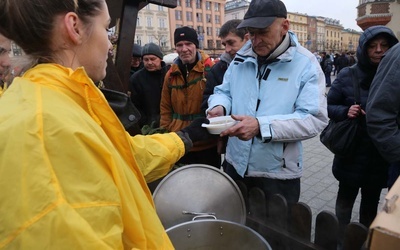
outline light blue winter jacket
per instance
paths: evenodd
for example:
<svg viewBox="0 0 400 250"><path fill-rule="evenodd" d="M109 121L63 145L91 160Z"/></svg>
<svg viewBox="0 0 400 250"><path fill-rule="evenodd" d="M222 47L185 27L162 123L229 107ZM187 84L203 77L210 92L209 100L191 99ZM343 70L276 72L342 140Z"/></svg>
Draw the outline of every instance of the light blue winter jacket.
<svg viewBox="0 0 400 250"><path fill-rule="evenodd" d="M253 176L280 179L292 179L302 177L302 146L301 141L315 136L321 132L328 122L325 89L325 77L315 56L309 51L300 45L295 35L289 31L290 47L268 64L263 64L258 71L257 56L252 49L250 41L245 44L231 63L224 76L223 83L215 88L208 101L208 107L212 108L218 105L222 105L228 114L244 115L256 117L259 123L261 135L245 142L235 137L229 137L225 158L228 162L234 166L239 175Z"/></svg>

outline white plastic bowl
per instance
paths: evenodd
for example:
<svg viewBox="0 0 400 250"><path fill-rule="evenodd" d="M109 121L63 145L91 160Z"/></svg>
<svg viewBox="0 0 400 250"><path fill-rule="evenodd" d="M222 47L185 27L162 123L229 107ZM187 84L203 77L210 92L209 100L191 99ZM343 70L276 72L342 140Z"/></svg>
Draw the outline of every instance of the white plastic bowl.
<svg viewBox="0 0 400 250"><path fill-rule="evenodd" d="M231 127L236 124L236 121L230 116L221 116L217 117L209 118L210 124L206 124L204 123L203 122L202 127L208 128L207 129L210 134L219 134L223 131Z"/></svg>

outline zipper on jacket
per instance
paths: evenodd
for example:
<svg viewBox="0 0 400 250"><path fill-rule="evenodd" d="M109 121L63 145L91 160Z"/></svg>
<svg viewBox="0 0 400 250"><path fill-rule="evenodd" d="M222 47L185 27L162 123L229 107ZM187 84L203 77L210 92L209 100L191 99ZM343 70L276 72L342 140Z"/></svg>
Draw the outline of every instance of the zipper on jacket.
<svg viewBox="0 0 400 250"><path fill-rule="evenodd" d="M285 150L287 146L287 143L283 143L283 151L282 155L284 155ZM286 168L285 158L283 157L282 156L283 164L282 168Z"/></svg>
<svg viewBox="0 0 400 250"><path fill-rule="evenodd" d="M272 70L268 68L266 64L264 71L261 75L261 70L262 64L258 71L259 90L260 92L261 84L261 80L262 80L266 81L271 71ZM259 98L258 98L257 103L256 110L257 112L261 101Z"/></svg>

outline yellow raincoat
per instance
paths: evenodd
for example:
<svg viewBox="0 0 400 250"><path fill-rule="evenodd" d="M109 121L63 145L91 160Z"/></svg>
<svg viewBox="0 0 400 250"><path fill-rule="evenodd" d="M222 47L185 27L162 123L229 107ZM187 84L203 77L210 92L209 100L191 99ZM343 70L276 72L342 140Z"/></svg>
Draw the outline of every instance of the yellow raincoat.
<svg viewBox="0 0 400 250"><path fill-rule="evenodd" d="M173 247L156 213L152 199L146 183L165 175L176 161L184 155L184 143L175 133L131 137L126 132L100 92L86 74L82 67L74 71L55 64L42 64L26 72L23 77L17 78L0 99L0 248L9 249L173 249Z"/></svg>

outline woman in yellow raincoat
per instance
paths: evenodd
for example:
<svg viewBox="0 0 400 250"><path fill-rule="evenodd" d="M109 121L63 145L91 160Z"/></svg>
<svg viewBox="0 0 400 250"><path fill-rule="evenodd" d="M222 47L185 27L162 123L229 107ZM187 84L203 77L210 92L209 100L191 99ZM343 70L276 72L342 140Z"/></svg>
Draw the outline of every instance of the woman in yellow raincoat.
<svg viewBox="0 0 400 250"><path fill-rule="evenodd" d="M0 99L0 248L9 249L169 249L173 247L157 215L146 182L152 181L165 175L177 160L185 154L193 142L208 134L200 124L209 120L198 120L177 133L130 137L94 83L104 78L108 51L112 48L107 32L110 18L105 0L0 0L0 33L13 40L29 55L36 60L32 67L21 77L17 77Z"/></svg>

